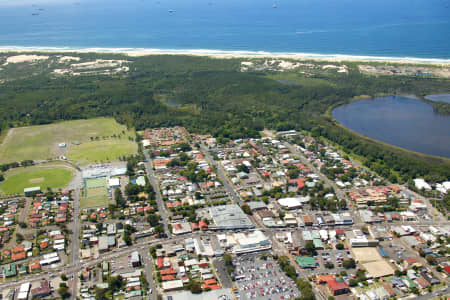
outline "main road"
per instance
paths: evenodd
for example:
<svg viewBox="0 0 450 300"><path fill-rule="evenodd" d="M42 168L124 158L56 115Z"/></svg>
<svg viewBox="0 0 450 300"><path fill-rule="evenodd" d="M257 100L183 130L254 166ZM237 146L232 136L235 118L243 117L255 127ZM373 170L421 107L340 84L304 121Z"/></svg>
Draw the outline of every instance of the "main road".
<svg viewBox="0 0 450 300"><path fill-rule="evenodd" d="M79 252L79 245L80 223L80 188L75 188L72 195L73 203L73 214L72 218L73 220L70 228L72 232L71 241L71 251L70 260L71 264L75 266L79 265L80 261ZM77 289L78 278L77 276L73 276L69 283L70 287L73 292L72 294L72 298L75 299L77 293L78 287Z"/></svg>

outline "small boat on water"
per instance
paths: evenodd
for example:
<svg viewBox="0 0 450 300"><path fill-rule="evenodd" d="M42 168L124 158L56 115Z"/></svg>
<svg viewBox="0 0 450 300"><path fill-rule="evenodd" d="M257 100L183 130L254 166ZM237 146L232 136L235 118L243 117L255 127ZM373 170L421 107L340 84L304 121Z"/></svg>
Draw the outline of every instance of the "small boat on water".
<svg viewBox="0 0 450 300"><path fill-rule="evenodd" d="M171 9L172 10L167 11L170 13L173 13L177 11Z"/></svg>
<svg viewBox="0 0 450 300"><path fill-rule="evenodd" d="M41 14L38 13L32 13L32 16L37 16Z"/></svg>

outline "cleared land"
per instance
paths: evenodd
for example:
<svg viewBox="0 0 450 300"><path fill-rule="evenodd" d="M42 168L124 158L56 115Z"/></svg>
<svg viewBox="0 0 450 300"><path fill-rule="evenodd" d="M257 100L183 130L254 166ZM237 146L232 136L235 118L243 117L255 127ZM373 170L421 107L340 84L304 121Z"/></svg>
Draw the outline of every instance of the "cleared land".
<svg viewBox="0 0 450 300"><path fill-rule="evenodd" d="M124 138L120 139L113 139L97 141L90 142L79 145L73 145L70 149L67 156L69 160L74 161L82 165L86 165L91 163L115 161L119 160L119 157L137 153L137 145L136 143Z"/></svg>
<svg viewBox="0 0 450 300"><path fill-rule="evenodd" d="M22 194L24 189L28 187L40 186L43 191L49 188L64 188L69 184L73 177L74 171L67 167L61 166L38 166L14 169L5 173L6 177L5 181L0 184L0 189L3 194Z"/></svg>
<svg viewBox="0 0 450 300"><path fill-rule="evenodd" d="M361 263L364 263L378 261L383 260L376 247L362 247L360 248L352 248L352 251L354 254L355 259Z"/></svg>
<svg viewBox="0 0 450 300"><path fill-rule="evenodd" d="M88 179L85 181L85 185L84 194L81 198L80 204L81 208L102 207L106 207L110 204L109 193L107 187L106 177L102 177L104 178Z"/></svg>
<svg viewBox="0 0 450 300"><path fill-rule="evenodd" d="M371 277L378 278L384 276L393 275L394 271L390 264L382 258L378 251L378 249L374 247L364 247L362 248L352 248L352 252L354 253L354 256L357 261L362 264L363 268L368 272Z"/></svg>
<svg viewBox="0 0 450 300"><path fill-rule="evenodd" d="M73 152L74 157L87 157L86 161L106 161L108 157L111 160L117 159L118 155L126 155L136 153L137 147L134 142L129 140L130 136L134 137L134 131L127 130L126 126L118 124L114 119L110 118L94 118L96 119L68 121L47 125L14 128L9 130L0 147L0 163L6 163L25 160L44 160L65 155L74 147L81 147L82 154L77 154L78 149ZM103 152L108 152L104 149L111 146L112 155L102 154L97 148L103 148ZM58 145L65 142L66 147L61 149ZM72 142L81 142L79 146L73 145ZM93 146L88 146L91 142Z"/></svg>

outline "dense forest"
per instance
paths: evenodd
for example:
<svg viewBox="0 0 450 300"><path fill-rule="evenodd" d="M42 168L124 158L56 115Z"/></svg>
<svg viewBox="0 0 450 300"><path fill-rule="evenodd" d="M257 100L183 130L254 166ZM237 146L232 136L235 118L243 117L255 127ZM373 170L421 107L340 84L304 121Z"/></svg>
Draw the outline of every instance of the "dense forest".
<svg viewBox="0 0 450 300"><path fill-rule="evenodd" d="M43 71L3 82L0 86L0 120L3 131L9 127L48 123L57 121L102 116L112 116L120 122L139 130L150 127L182 125L192 132L209 133L224 140L245 137L257 137L264 128L279 130L295 129L308 131L314 135L320 135L340 145L350 153L354 153L365 159L364 163L387 177L393 172L399 175L399 181L407 181L412 178L425 176L432 182L450 179L450 165L449 160L408 152L361 137L337 125L329 113L331 108L350 101L361 95L398 94L412 94L423 95L428 93L449 92L450 81L445 79L398 76L370 76L361 74L353 63L346 63L350 71L344 75L333 71L319 71L304 75L293 70L282 74L298 80L298 84L287 84L273 78L281 73L269 70L240 72L241 59L218 59L188 56L160 56L126 57L108 54L108 58L130 60L130 70L127 74L84 76L55 76L49 71ZM105 57L105 55L83 54L83 59Z"/></svg>

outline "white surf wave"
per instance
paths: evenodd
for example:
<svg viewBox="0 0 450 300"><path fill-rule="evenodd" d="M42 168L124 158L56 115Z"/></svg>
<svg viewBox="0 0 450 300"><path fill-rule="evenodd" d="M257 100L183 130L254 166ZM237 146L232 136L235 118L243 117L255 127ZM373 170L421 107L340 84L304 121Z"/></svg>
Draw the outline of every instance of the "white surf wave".
<svg viewBox="0 0 450 300"><path fill-rule="evenodd" d="M171 49L149 48L124 48L88 47L59 47L37 46L0 46L0 51L4 52L11 51L16 51L37 52L41 51L50 52L86 52L109 53L114 53L134 55L168 54L179 55L210 55L215 56L240 56L244 57L248 56L257 57L278 57L291 58L333 60L352 61L356 60L367 61L393 61L398 62L421 63L444 64L450 64L450 59L444 58L401 57L391 56L378 56L360 55L338 54L328 54L297 52L280 52L258 51L225 50L213 49Z"/></svg>

